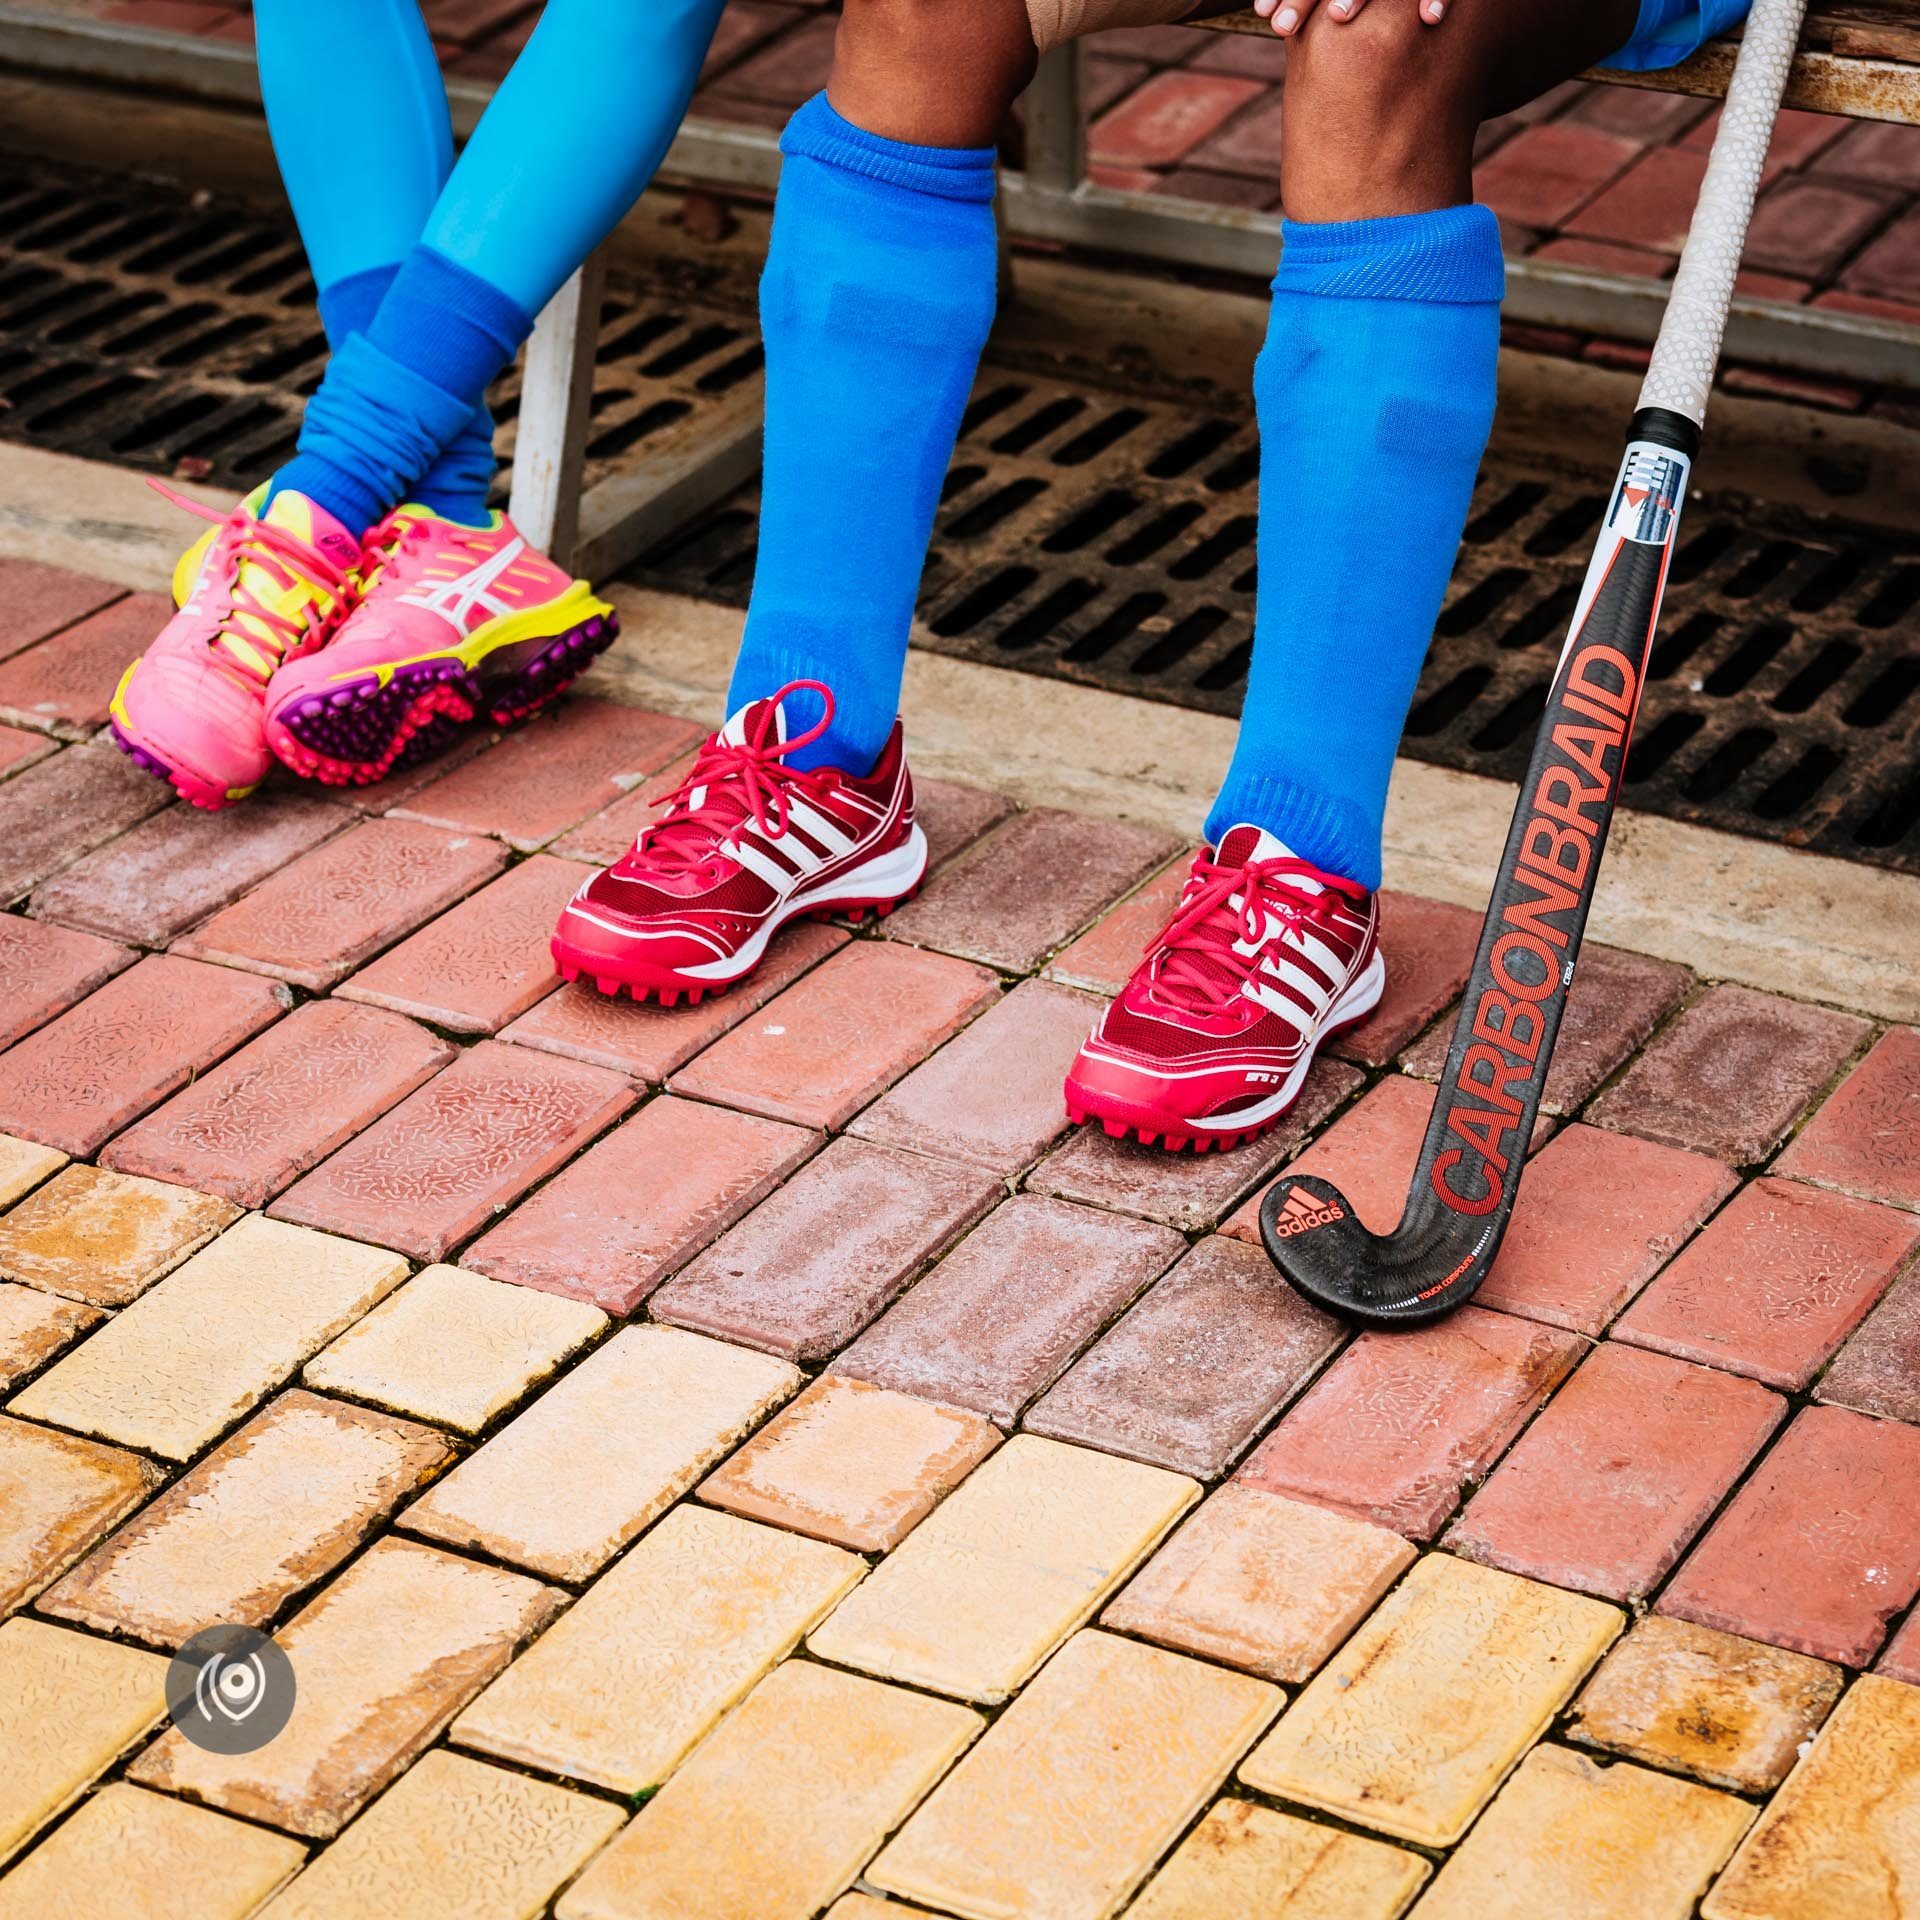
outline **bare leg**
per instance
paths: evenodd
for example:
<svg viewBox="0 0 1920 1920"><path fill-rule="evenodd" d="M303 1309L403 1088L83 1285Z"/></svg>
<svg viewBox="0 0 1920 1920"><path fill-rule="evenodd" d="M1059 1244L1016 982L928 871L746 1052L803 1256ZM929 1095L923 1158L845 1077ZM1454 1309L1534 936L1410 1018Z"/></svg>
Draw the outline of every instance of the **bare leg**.
<svg viewBox="0 0 1920 1920"><path fill-rule="evenodd" d="M1023 0L852 0L846 0L828 92L833 107L855 125L887 138L940 147L983 147L993 143L1006 112L1031 79L1037 57Z"/></svg>
<svg viewBox="0 0 1920 1920"><path fill-rule="evenodd" d="M1577 8L1559 0L1503 0L1457 7L1438 26L1423 23L1413 0L1374 0L1346 23L1319 7L1290 43L1283 112L1283 194L1289 218L1323 222L1427 211L1471 201L1471 147L1480 122L1525 103L1620 47L1630 37L1638 11L1636 0L1602 0Z"/></svg>

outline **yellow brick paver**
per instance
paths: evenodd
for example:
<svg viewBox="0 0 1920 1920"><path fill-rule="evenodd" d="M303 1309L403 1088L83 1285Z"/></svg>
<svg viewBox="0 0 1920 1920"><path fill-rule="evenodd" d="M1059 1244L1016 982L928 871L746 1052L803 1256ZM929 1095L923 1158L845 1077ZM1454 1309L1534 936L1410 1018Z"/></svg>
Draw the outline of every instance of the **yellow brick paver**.
<svg viewBox="0 0 1920 1920"><path fill-rule="evenodd" d="M23 1605L136 1506L160 1483L161 1470L139 1456L92 1441L0 1416L0 1616Z"/></svg>
<svg viewBox="0 0 1920 1920"><path fill-rule="evenodd" d="M1282 1694L1271 1684L1091 1629L1070 1640L867 1871L871 1884L972 1920L1103 1920L1120 1907L1278 1709Z"/></svg>
<svg viewBox="0 0 1920 1920"><path fill-rule="evenodd" d="M1547 1745L1530 1752L1459 1850L1442 1868L1420 1907L1421 1920L1678 1920L1690 1920L1700 1895L1748 1828L1754 1813L1750 1805L1725 1793L1622 1762L1607 1767L1565 1748Z"/></svg>
<svg viewBox="0 0 1920 1920"><path fill-rule="evenodd" d="M6 1394L104 1318L100 1309L14 1283L0 1283L0 1395Z"/></svg>
<svg viewBox="0 0 1920 1920"><path fill-rule="evenodd" d="M558 1920L807 1920L846 1888L879 1844L976 1735L983 1723L967 1708L796 1659L773 1670L557 1903Z"/></svg>
<svg viewBox="0 0 1920 1920"><path fill-rule="evenodd" d="M153 1645L172 1649L212 1622L265 1626L293 1595L325 1578L400 1501L451 1458L451 1444L431 1428L297 1390L279 1397L42 1597L40 1610L103 1631L124 1633Z"/></svg>
<svg viewBox="0 0 1920 1920"><path fill-rule="evenodd" d="M446 1554L418 1543L391 1539L378 1543L276 1635L294 1670L298 1691L292 1718L270 1743L251 1754L227 1756L206 1752L170 1730L135 1762L128 1777L297 1833L328 1838L412 1759L553 1613L562 1596L525 1577Z"/></svg>
<svg viewBox="0 0 1920 1920"><path fill-rule="evenodd" d="M999 1429L983 1416L849 1378L829 1377L814 1384L709 1477L699 1490L702 1499L748 1517L770 1521L863 1552L883 1552L891 1548L1000 1443Z"/></svg>
<svg viewBox="0 0 1920 1920"><path fill-rule="evenodd" d="M198 1806L117 1782L99 1791L52 1835L0 1879L0 1920L244 1920L302 1864L306 1850L297 1842Z"/></svg>
<svg viewBox="0 0 1920 1920"><path fill-rule="evenodd" d="M191 1458L292 1374L302 1361L375 1304L407 1274L405 1260L385 1250L255 1215L243 1219L128 1307L30 1385L10 1404L13 1412L180 1460Z"/></svg>
<svg viewBox="0 0 1920 1920"><path fill-rule="evenodd" d="M474 1436L525 1397L610 1324L606 1315L589 1304L498 1281L456 1267L440 1265L424 1269L306 1365L303 1378L310 1387L341 1393Z"/></svg>
<svg viewBox="0 0 1920 1920"><path fill-rule="evenodd" d="M1838 1700L1844 1674L1828 1662L1666 1616L1651 1614L1611 1650L1574 1705L1568 1731L1574 1742L1622 1754L1740 1792L1765 1794L1779 1785Z"/></svg>
<svg viewBox="0 0 1920 1920"><path fill-rule="evenodd" d="M1415 1557L1413 1547L1387 1529L1258 1489L1229 1483L1210 1496L1106 1609L1103 1624L1282 1682L1303 1682L1350 1634Z"/></svg>
<svg viewBox="0 0 1920 1920"><path fill-rule="evenodd" d="M493 1555L560 1580L585 1581L690 1486L703 1472L801 1385L800 1370L776 1358L676 1329L640 1324L616 1335L553 1386L408 1511L402 1524L454 1546L475 1546Z"/></svg>
<svg viewBox="0 0 1920 1920"><path fill-rule="evenodd" d="M622 1809L598 1799L443 1751L427 1753L265 1910L262 1920L408 1920L412 1916L484 1916L486 1920L537 1920L554 1894L621 1826Z"/></svg>
<svg viewBox="0 0 1920 1920"><path fill-rule="evenodd" d="M124 1305L238 1218L240 1210L226 1200L188 1188L86 1165L73 1165L0 1217L0 1276L104 1308Z"/></svg>
<svg viewBox="0 0 1920 1920"><path fill-rule="evenodd" d="M61 1626L17 1616L0 1626L0 1862L5 1860L165 1715L164 1657L89 1636Z"/></svg>
<svg viewBox="0 0 1920 1920"><path fill-rule="evenodd" d="M0 1132L0 1207L9 1206L68 1164L68 1157L63 1151Z"/></svg>
<svg viewBox="0 0 1920 1920"><path fill-rule="evenodd" d="M1263 1920L1400 1920L1431 1870L1422 1858L1399 1848L1231 1797L1215 1804L1172 1855L1129 1912L1129 1920L1223 1920L1243 1915Z"/></svg>
<svg viewBox="0 0 1920 1920"><path fill-rule="evenodd" d="M1613 1606L1440 1554L1427 1555L1308 1686L1241 1769L1240 1778L1257 1790L1313 1806L1417 1844L1445 1846L1456 1842L1511 1768L1544 1730L1621 1628L1622 1614Z"/></svg>
<svg viewBox="0 0 1920 1920"><path fill-rule="evenodd" d="M1920 1688L1868 1674L1855 1681L1807 1753L1766 1808L1702 1906L1703 1920L1920 1920Z"/></svg>
<svg viewBox="0 0 1920 1920"><path fill-rule="evenodd" d="M454 1741L500 1758L628 1794L658 1785L728 1708L771 1668L866 1570L859 1557L826 1544L687 1504L665 1517L463 1713L452 1728Z"/></svg>
<svg viewBox="0 0 1920 1920"><path fill-rule="evenodd" d="M1019 1435L988 1459L811 1635L809 1645L821 1657L986 1704L1006 1699L1095 1609L1199 1496L1198 1484L1184 1476L1035 1436Z"/></svg>

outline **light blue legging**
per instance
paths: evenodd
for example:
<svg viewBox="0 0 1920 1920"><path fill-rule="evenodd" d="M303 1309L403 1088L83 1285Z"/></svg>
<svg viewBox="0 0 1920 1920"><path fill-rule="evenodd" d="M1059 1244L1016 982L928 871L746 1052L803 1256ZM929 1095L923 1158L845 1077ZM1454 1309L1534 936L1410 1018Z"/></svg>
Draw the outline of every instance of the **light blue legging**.
<svg viewBox="0 0 1920 1920"><path fill-rule="evenodd" d="M259 0L254 10L261 85L276 157L311 265L336 359L310 408L300 456L274 483L300 486L345 521L369 523L409 494L467 517L482 512L491 466L491 427L480 398L530 329L531 319L626 212L659 165L686 109L724 0L551 0L456 164L440 69L415 0ZM397 299L383 326L380 310L398 281Z"/></svg>

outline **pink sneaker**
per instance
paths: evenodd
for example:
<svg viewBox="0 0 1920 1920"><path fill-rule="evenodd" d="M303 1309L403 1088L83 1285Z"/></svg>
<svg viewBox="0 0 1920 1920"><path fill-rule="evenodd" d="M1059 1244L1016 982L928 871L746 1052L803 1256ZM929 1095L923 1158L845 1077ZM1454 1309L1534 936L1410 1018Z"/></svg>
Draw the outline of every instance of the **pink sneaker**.
<svg viewBox="0 0 1920 1920"><path fill-rule="evenodd" d="M271 765L262 721L268 683L282 663L325 646L353 599L361 544L336 518L298 492L282 491L260 515L261 488L223 517L163 487L174 502L217 523L175 571L179 610L142 655L125 671L110 706L112 738L123 751L194 805L215 810L247 796Z"/></svg>
<svg viewBox="0 0 1920 1920"><path fill-rule="evenodd" d="M332 784L366 784L436 751L482 710L495 725L507 725L545 707L618 634L618 620L611 606L530 546L504 515L495 513L487 527L461 526L417 504L399 506L367 536L360 597L323 657L294 660L274 678L267 703L266 736L273 752L296 772Z"/></svg>

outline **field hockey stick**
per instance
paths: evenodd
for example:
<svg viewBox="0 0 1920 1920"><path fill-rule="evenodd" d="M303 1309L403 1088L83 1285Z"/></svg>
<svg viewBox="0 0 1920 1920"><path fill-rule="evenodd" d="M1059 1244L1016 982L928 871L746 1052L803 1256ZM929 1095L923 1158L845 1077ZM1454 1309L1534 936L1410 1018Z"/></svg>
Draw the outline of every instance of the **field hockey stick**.
<svg viewBox="0 0 1920 1920"><path fill-rule="evenodd" d="M1261 1238L1282 1274L1306 1298L1368 1326L1399 1327L1431 1322L1470 1298L1491 1268L1511 1216L1618 796L1692 461L1695 455L1750 216L1806 0L1755 0L1614 489L1574 614L1523 783L1406 1206L1392 1234L1375 1235L1331 1183L1309 1174L1279 1180L1260 1207Z"/></svg>

